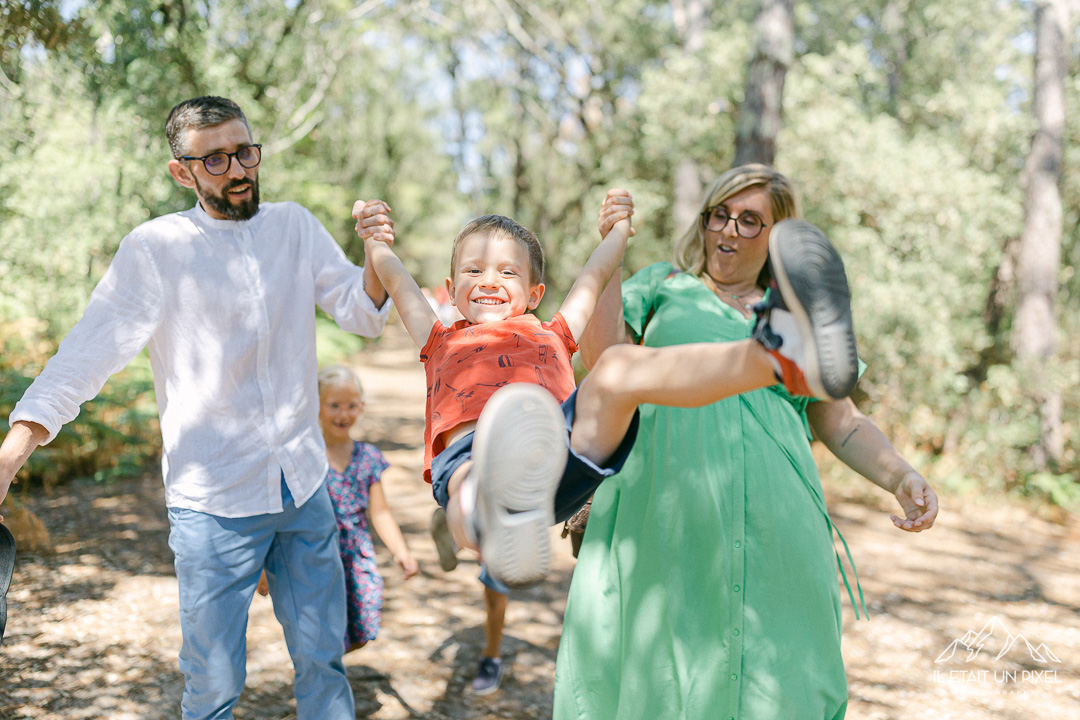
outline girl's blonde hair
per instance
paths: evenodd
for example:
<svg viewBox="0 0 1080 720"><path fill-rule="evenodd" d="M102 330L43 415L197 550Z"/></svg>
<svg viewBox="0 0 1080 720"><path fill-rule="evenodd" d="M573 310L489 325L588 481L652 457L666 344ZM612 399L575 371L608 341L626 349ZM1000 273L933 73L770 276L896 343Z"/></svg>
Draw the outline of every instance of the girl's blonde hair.
<svg viewBox="0 0 1080 720"><path fill-rule="evenodd" d="M317 373L318 391L321 396L327 387L333 387L345 385L352 385L363 399L363 388L360 380L354 371L347 367L339 365L332 365L321 368Z"/></svg>
<svg viewBox="0 0 1080 720"><path fill-rule="evenodd" d="M768 195L774 223L786 218L798 217L799 211L797 198L789 180L785 176L768 166L760 164L749 164L730 169L717 178L704 196L701 206L692 226L676 241L674 264L683 271L699 276L705 272L706 259L705 236L700 214L749 188L763 187ZM767 262L758 278L758 284L765 288L770 280L769 267Z"/></svg>

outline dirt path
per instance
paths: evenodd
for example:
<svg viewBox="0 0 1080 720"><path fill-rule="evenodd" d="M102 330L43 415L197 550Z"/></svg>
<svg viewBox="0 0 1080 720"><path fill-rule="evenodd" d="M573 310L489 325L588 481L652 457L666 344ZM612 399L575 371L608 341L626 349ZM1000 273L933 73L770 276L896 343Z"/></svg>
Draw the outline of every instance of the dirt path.
<svg viewBox="0 0 1080 720"><path fill-rule="evenodd" d="M851 481L829 492L833 517L850 545L873 619L858 622L844 599L845 646L851 697L848 719L859 720L922 718L1066 720L1080 717L1080 525L1074 517L1052 523L1016 507L949 500L937 528L920 536L902 535L887 520L888 504ZM9 600L8 634L0 653L0 718L155 720L177 717L182 681L175 662L180 643L176 589L160 478L152 477L105 486L75 483L53 497L33 496L27 504L49 525L54 552L21 551ZM384 478L390 502L421 565L421 574L405 584L381 545L378 558L387 580L383 627L379 640L345 658L361 718L393 719L550 718L555 656L573 563L567 542L551 531L558 553L552 581L511 597L503 653L509 667L501 692L480 699L466 689L481 651L483 612L476 563L466 558L453 573L442 573L425 527L434 504L428 487L419 479L424 391L422 372L397 324L378 346L355 359L367 390L367 412L359 434L383 448L393 465ZM250 612L247 687L235 714L239 720L294 718L291 664L269 600L256 596ZM986 628L993 630L977 654L958 647L950 658L950 643ZM999 660L996 655L1015 636L1022 635Z"/></svg>

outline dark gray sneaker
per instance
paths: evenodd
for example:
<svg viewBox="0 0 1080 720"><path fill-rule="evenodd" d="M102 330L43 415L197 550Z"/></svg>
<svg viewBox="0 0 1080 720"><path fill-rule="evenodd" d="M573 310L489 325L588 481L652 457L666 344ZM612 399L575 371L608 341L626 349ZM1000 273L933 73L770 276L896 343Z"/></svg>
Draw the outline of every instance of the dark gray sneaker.
<svg viewBox="0 0 1080 720"><path fill-rule="evenodd" d="M776 224L769 236L769 261L773 278L773 287L766 301L755 307L757 318L752 336L761 343L775 360L780 378L791 393L833 401L849 396L858 378L858 360L850 307L850 292L842 259L823 232L810 223L799 219L786 219Z"/></svg>
<svg viewBox="0 0 1080 720"><path fill-rule="evenodd" d="M6 625L7 613L7 604L6 597L9 589L14 567L16 554L16 547L14 538L6 526L0 523L0 643L1 645Z"/></svg>
<svg viewBox="0 0 1080 720"><path fill-rule="evenodd" d="M441 507L436 507L432 515L429 526L429 530L437 550L440 567L447 573L453 570L458 566L457 548L447 523L445 510Z"/></svg>
<svg viewBox="0 0 1080 720"><path fill-rule="evenodd" d="M500 658L494 658L482 657L480 662L477 674L472 682L471 687L474 693L478 695L485 695L493 693L499 689L503 675L503 667Z"/></svg>

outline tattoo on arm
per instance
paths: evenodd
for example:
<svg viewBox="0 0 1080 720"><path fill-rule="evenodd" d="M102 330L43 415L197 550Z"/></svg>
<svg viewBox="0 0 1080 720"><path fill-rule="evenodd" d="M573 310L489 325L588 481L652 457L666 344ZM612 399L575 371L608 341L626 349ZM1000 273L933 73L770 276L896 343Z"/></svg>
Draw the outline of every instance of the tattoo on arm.
<svg viewBox="0 0 1080 720"><path fill-rule="evenodd" d="M842 442L840 447L845 447L851 438L859 431L859 427L855 427L857 428L852 429Z"/></svg>

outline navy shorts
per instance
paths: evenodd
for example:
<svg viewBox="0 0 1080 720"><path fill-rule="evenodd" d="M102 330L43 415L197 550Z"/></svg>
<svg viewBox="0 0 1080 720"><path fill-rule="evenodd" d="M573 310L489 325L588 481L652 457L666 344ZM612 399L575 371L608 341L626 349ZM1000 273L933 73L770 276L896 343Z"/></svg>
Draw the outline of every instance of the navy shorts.
<svg viewBox="0 0 1080 720"><path fill-rule="evenodd" d="M557 490L555 500L555 523L562 523L583 506L603 481L619 472L624 464L635 442L639 423L639 414L636 410L626 434L612 456L603 468L575 453L570 447L570 433L574 419L577 389L561 405L564 414L568 454L566 466ZM448 446L432 460L431 471L433 495L441 507L445 508L448 502L448 483L452 474L462 464L471 458L473 433L469 433Z"/></svg>

